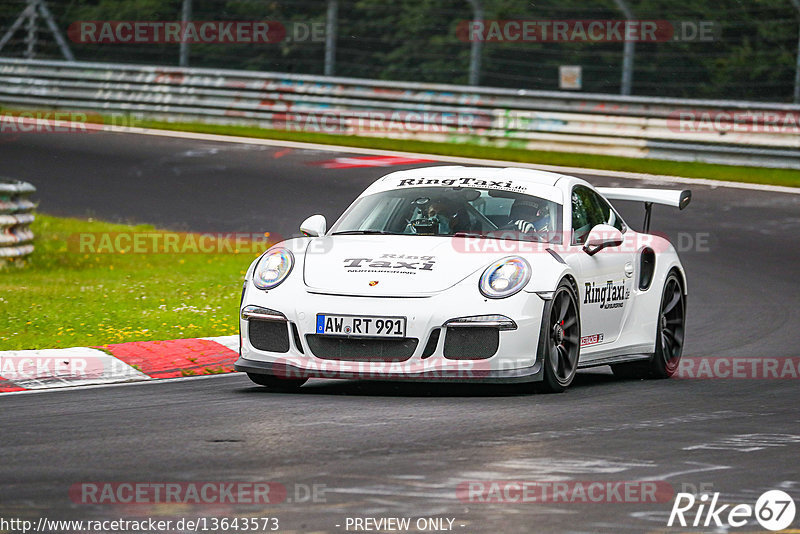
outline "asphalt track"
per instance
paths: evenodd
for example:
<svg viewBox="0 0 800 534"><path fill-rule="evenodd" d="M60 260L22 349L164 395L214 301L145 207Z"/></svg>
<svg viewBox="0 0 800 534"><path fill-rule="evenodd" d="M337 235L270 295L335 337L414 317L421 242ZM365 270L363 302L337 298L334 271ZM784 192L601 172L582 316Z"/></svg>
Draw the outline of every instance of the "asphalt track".
<svg viewBox="0 0 800 534"><path fill-rule="evenodd" d="M313 380L297 394L272 394L239 375L171 382L3 396L0 402L0 517L7 518L93 519L126 517L273 516L280 519L280 532L345 532L346 517L453 517L456 532L679 532L665 526L672 503L469 503L457 499L458 484L474 480L584 481L665 480L677 491L703 488L721 494L719 502L752 504L767 489L783 489L800 504L800 424L798 380L701 380L621 381L602 368L579 374L571 390L562 395L528 395L512 388ZM290 236L305 216L320 212L332 221L362 188L387 171L383 168L326 169L312 163L344 156L340 153L114 134L30 134L0 138L1 174L31 181L39 188L40 212L149 223L176 230L270 232ZM652 228L668 233L679 246L689 278L689 312L684 357L797 357L800 320L800 195L697 186L687 211L656 207ZM69 486L86 481L276 481L288 486L291 501L265 507L190 505L91 506L71 501ZM313 484L325 486L324 496L311 503L293 493ZM641 206L621 205L623 216L635 227L641 223ZM642 185L633 181L587 176L596 185ZM739 531L762 531L753 521Z"/></svg>

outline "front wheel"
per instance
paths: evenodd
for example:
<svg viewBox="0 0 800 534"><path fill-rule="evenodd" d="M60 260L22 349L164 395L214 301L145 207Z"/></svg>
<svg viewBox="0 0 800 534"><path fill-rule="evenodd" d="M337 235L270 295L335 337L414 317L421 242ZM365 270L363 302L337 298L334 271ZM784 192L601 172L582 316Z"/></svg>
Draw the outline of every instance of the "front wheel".
<svg viewBox="0 0 800 534"><path fill-rule="evenodd" d="M580 349L580 325L577 298L573 289L569 282L565 280L560 283L546 311L539 345L539 349L544 368L543 373L543 380L539 385L538 389L544 392L551 393L563 392L572 382L576 372Z"/></svg>
<svg viewBox="0 0 800 534"><path fill-rule="evenodd" d="M250 379L254 383L268 388L275 391L280 391L282 392L295 390L302 386L307 380L306 378L296 379L285 379L271 375L252 373L247 373L247 375Z"/></svg>

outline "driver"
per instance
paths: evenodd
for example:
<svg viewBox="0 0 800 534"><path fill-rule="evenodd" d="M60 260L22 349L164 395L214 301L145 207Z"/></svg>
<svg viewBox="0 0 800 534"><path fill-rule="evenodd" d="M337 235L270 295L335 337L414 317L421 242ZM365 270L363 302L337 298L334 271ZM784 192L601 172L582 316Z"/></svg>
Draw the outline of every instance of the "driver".
<svg viewBox="0 0 800 534"><path fill-rule="evenodd" d="M442 200L438 200L430 203L427 207L426 214L429 219L435 219L438 223L438 234L450 234L452 222L456 211L452 205Z"/></svg>
<svg viewBox="0 0 800 534"><path fill-rule="evenodd" d="M412 233L424 235L450 235L461 232L468 232L471 227L471 219L464 204L442 197L431 200L426 198L418 199L414 204L423 204L419 209L417 218L409 221L405 233Z"/></svg>
<svg viewBox="0 0 800 534"><path fill-rule="evenodd" d="M534 200L524 199L516 199L509 213L509 221L503 228L517 230L523 233L532 233L547 230L547 219L548 215L546 206L544 207Z"/></svg>

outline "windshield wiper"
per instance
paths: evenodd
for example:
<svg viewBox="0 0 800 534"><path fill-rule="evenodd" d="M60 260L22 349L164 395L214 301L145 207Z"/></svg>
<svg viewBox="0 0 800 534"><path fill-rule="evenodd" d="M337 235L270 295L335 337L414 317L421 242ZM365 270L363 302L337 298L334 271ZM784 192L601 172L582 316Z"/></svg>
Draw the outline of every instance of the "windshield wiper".
<svg viewBox="0 0 800 534"><path fill-rule="evenodd" d="M331 235L399 235L394 233L380 230L352 230L348 231L333 232Z"/></svg>
<svg viewBox="0 0 800 534"><path fill-rule="evenodd" d="M503 230L495 230L485 234L466 232L456 232L452 237L470 238L493 239L510 240L502 235ZM513 239L513 241L538 242L544 242L535 234L523 234L524 239ZM498 233L499 231L500 235L491 235L494 233Z"/></svg>
<svg viewBox="0 0 800 534"><path fill-rule="evenodd" d="M465 232L456 232L453 237L476 238L489 239L496 238L496 237L485 234Z"/></svg>

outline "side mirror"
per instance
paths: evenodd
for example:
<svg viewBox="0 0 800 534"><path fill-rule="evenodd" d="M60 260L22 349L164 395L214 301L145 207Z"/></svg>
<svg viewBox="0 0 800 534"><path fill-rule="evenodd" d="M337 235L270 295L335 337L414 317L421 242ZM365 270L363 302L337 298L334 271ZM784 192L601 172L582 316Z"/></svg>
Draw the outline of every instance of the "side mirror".
<svg viewBox="0 0 800 534"><path fill-rule="evenodd" d="M304 236L313 237L318 237L325 234L327 227L326 218L322 215L317 214L309 217L301 223L300 230Z"/></svg>
<svg viewBox="0 0 800 534"><path fill-rule="evenodd" d="M582 249L591 256L595 254L604 248L620 246L624 242L624 237L621 231L614 227L606 224L599 224L591 230Z"/></svg>

